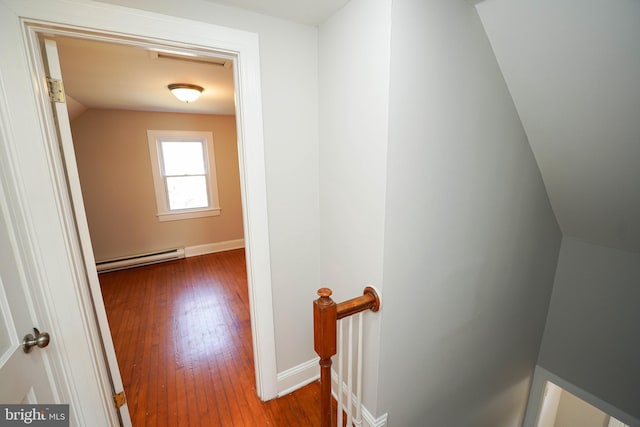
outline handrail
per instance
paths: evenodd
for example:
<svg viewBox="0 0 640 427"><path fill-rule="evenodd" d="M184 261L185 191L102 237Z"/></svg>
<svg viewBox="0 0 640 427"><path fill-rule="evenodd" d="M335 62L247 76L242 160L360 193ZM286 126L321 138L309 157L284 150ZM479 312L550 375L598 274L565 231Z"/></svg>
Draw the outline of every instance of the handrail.
<svg viewBox="0 0 640 427"><path fill-rule="evenodd" d="M314 349L319 356L321 391L321 427L331 427L331 417L332 413L331 402L331 357L336 354L337 348L336 332L337 328L337 320L368 310L376 312L380 309L380 298L373 287L365 287L363 295L337 304L331 299L332 291L328 288L322 288L317 291L319 298L314 301Z"/></svg>
<svg viewBox="0 0 640 427"><path fill-rule="evenodd" d="M379 311L380 305L380 299L374 288L370 287L364 287L363 295L337 304L337 319L341 319L349 316L369 309L374 312Z"/></svg>

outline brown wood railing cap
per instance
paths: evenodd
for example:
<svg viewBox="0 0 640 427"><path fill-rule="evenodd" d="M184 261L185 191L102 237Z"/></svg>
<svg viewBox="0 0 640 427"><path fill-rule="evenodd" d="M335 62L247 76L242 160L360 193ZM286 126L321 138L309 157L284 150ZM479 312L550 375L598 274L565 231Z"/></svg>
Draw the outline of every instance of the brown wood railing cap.
<svg viewBox="0 0 640 427"><path fill-rule="evenodd" d="M319 288L317 292L318 296L323 297L329 297L333 294L332 293L331 289L327 288Z"/></svg>

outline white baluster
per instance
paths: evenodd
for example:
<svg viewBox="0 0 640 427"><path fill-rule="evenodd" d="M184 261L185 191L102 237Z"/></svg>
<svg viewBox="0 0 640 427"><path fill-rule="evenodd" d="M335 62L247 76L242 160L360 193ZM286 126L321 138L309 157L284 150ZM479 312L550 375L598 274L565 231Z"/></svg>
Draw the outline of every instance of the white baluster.
<svg viewBox="0 0 640 427"><path fill-rule="evenodd" d="M337 426L342 427L343 415L343 402L342 398L343 392L343 357L342 353L343 345L343 322L344 321L340 320L336 323L338 324L338 340L337 344L338 362L338 376L336 397L337 403Z"/></svg>
<svg viewBox="0 0 640 427"><path fill-rule="evenodd" d="M358 313L358 329L357 360L356 391L356 414L354 424L358 427L362 426L362 380L363 372L362 374L363 344L363 313Z"/></svg>
<svg viewBox="0 0 640 427"><path fill-rule="evenodd" d="M350 316L348 326L348 365L347 396L348 401L347 404L347 426L352 427L353 405L352 395L353 393L353 327L353 316Z"/></svg>

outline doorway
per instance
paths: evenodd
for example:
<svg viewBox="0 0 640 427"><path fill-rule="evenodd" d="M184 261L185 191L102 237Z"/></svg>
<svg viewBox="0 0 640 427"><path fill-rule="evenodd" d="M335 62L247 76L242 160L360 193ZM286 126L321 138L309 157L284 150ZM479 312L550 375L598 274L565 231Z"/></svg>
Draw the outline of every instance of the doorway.
<svg viewBox="0 0 640 427"><path fill-rule="evenodd" d="M179 250L175 257L243 247L243 223L234 104L233 70L230 59L201 57L178 51L168 56L151 47L134 46L61 36L51 40L56 43L64 82L66 103L69 107L73 145L86 216L88 220L93 251L99 270L151 262L160 258L158 254ZM185 103L172 96L166 86L176 80L198 83L205 88L197 102ZM157 195L173 194L180 205L170 210L157 202ZM173 150L169 156L160 156L159 144ZM164 176L168 161L173 169L181 169ZM197 205L183 205L190 200ZM156 180L157 171L164 174ZM170 185L180 184L172 191ZM195 186L184 185L195 181Z"/></svg>
<svg viewBox="0 0 640 427"><path fill-rule="evenodd" d="M533 377L523 424L524 427L570 427L578 425L613 427L640 426L640 421L616 407L540 366L536 366Z"/></svg>
<svg viewBox="0 0 640 427"><path fill-rule="evenodd" d="M259 71L257 39L253 34L231 31L225 35L224 29L200 23L190 23L176 19L171 34L172 41L160 40L158 36L166 33L167 20L152 14L132 13L123 8L101 9L99 13L94 10L68 14L44 6L42 10L29 9L22 14L25 33L29 65L35 77L37 108L42 127L42 139L46 147L43 151L49 156L49 173L57 190L59 209L65 217L65 241L76 271L72 280L51 283L53 293L57 286L73 286L80 299L88 299L91 276L96 274L83 266L83 257L91 261L87 251L82 251L78 238L65 177L64 165L60 164L60 155L54 118L45 96L44 74L38 44L38 34L60 34L145 45L153 44L165 47L177 47L183 49L193 49L202 54L221 53L232 56L238 64L234 76L239 88L237 97L243 113L238 117L239 154L242 195L245 208L243 213L251 306L251 321L254 343L257 391L264 401L276 396L275 344L273 340L273 315L271 307L270 269L266 212L266 191L264 187L264 161L259 84L253 80ZM95 371L86 375L96 375L108 384L108 377L100 368L99 353L95 353ZM69 360L73 360L73 342L60 340L60 346ZM97 336L89 318L84 326L87 335ZM96 304L94 313L99 320L104 317L103 308ZM50 303L63 309L65 302L54 298ZM97 5L78 5L78 9L93 9ZM39 23L45 16L49 23L45 26ZM104 403L111 401L111 396L104 395ZM76 402L82 402L83 396L76 396ZM28 114L15 114L21 119ZM105 344L104 349L107 354L109 345ZM92 287L91 292L96 295L96 289ZM79 222L79 214L74 217Z"/></svg>
<svg viewBox="0 0 640 427"><path fill-rule="evenodd" d="M536 427L629 427L623 423L601 410L595 407L550 381L547 381L544 392L541 406Z"/></svg>
<svg viewBox="0 0 640 427"><path fill-rule="evenodd" d="M75 164L82 195L71 193L74 204L81 204L87 220L91 242L82 246L92 251L99 270L129 267L243 247L242 207L235 119L233 67L230 57L207 57L183 50L131 45L64 36L48 37L47 43L56 45L65 89L66 104L75 107L70 111L73 154L64 150L66 157L75 156L75 161L66 161L67 180L76 179ZM122 340L118 333L121 319L114 319L114 312L105 293L105 274L99 280L104 302L94 297L95 305L105 305L130 414L135 425L144 425L157 409L171 410L177 399L161 405L164 387L175 389L177 385L155 381L161 374L175 370L173 378L186 371L175 366L195 359L181 343L186 340L197 342L189 336L200 333L203 340L213 325L204 320L219 305L213 303L220 295L209 288L205 290L185 281L202 278L206 273L181 277L181 273L166 268L142 269L135 275L121 276L126 283L119 291L125 295L129 286L147 289L126 304L141 304L136 311L130 305L126 312L136 321L128 323L134 339ZM170 166L207 171L205 198L212 209L194 208L161 213L154 197L160 184L151 179L154 162L161 160L180 164ZM176 81L199 84L205 89L198 102L182 103L169 92L168 85ZM206 371L193 377L197 364L188 362L190 374L182 377L184 392L178 393L179 397L196 401L195 390L210 390L200 384L203 378L211 378ZM171 157L163 158L151 149L163 146L154 138L148 139L148 132L170 134ZM228 315L248 318L248 304L235 304ZM199 148L199 159L174 151L184 145L188 148ZM137 315L159 311L172 307L162 319ZM155 356L158 375L148 375L149 363ZM207 280L223 289L227 287L211 274ZM185 323L191 326L189 331L175 332ZM200 297L211 301L197 301L194 288ZM194 264L175 261L185 268ZM198 391L198 400L208 395ZM182 156L190 162L176 162ZM159 193L168 194L169 185ZM177 186L178 197L185 198ZM183 304L170 298L189 301ZM143 271L153 276L145 279ZM173 287L181 292L167 292ZM246 283L233 277L231 281ZM161 272L172 278L160 277Z"/></svg>

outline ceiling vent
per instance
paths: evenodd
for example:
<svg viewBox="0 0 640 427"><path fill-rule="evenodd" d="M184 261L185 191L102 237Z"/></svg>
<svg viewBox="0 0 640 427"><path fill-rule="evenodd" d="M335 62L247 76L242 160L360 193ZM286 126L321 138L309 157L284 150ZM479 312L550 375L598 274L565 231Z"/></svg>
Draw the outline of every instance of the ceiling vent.
<svg viewBox="0 0 640 427"><path fill-rule="evenodd" d="M175 53L166 51L149 50L151 60L175 60L195 63L209 65L220 66L226 68L232 68L232 61L213 57L204 57L176 52Z"/></svg>

